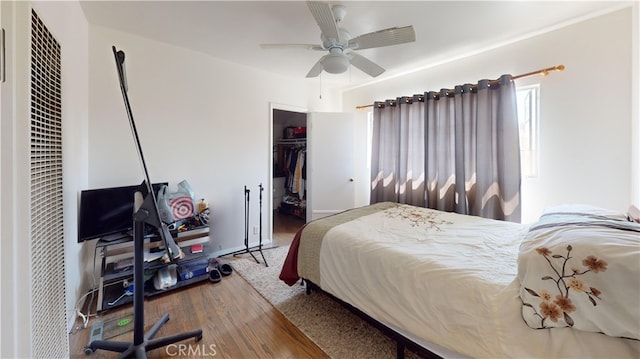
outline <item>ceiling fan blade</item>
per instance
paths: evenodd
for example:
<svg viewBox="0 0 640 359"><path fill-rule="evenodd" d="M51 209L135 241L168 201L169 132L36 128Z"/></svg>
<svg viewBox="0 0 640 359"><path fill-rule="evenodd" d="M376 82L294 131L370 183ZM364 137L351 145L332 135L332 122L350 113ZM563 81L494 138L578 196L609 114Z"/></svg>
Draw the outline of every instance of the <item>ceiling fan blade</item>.
<svg viewBox="0 0 640 359"><path fill-rule="evenodd" d="M395 27L364 34L356 37L349 40L349 47L353 49L366 49L400 44L415 41L415 32L412 26L408 26L404 27Z"/></svg>
<svg viewBox="0 0 640 359"><path fill-rule="evenodd" d="M381 74L385 71L385 69L363 56L356 53L352 51L347 55L351 57L351 64L362 71L373 77L376 77Z"/></svg>
<svg viewBox="0 0 640 359"><path fill-rule="evenodd" d="M321 64L322 59L326 56L326 55L316 62L316 63L311 69L306 76L307 78L316 77L322 72L323 68Z"/></svg>
<svg viewBox="0 0 640 359"><path fill-rule="evenodd" d="M310 11L319 27L321 31L327 38L331 38L335 39L339 42L341 42L339 30L330 5L328 3L315 1L308 1L307 4Z"/></svg>
<svg viewBox="0 0 640 359"><path fill-rule="evenodd" d="M314 50L318 50L322 51L326 50L320 45L314 44L260 44L261 49L293 49Z"/></svg>

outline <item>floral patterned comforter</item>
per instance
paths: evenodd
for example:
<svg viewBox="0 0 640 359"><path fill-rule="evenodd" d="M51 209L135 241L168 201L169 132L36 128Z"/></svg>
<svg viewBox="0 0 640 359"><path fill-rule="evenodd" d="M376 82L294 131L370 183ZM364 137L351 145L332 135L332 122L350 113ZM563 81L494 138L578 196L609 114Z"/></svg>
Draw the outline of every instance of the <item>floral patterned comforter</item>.
<svg viewBox="0 0 640 359"><path fill-rule="evenodd" d="M621 219L585 213L567 212L546 214L532 227L523 242L519 256L519 278L521 282L522 314L525 321L531 328L542 329L564 327L593 332L600 332L612 336L640 339L640 224Z"/></svg>
<svg viewBox="0 0 640 359"><path fill-rule="evenodd" d="M334 215L321 235L305 236L306 227L298 237L300 248L315 248L311 253L301 254L292 246L287 261L296 263L296 273L288 278L315 276L314 282L323 289L419 344L443 356L500 358L533 357L640 357L640 341L618 338L571 328L556 328L552 334L549 330L533 330L522 319L520 292L521 284L518 278L518 256L530 226L397 204L386 204L368 213ZM595 268L603 266L598 255L586 262ZM315 225L326 220L321 219L306 225ZM606 292L600 288L601 293L591 291L592 296Z"/></svg>

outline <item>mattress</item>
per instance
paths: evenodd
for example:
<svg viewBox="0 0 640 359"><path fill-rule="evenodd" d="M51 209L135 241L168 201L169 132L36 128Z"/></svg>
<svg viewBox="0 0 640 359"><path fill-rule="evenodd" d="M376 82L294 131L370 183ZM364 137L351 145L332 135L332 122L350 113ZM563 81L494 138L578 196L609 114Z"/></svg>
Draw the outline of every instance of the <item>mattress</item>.
<svg viewBox="0 0 640 359"><path fill-rule="evenodd" d="M325 291L357 308L378 321L426 348L436 345L438 354L449 357L461 356L495 358L546 357L579 357L640 358L640 341L566 328L535 330L527 326L521 316L517 262L519 247L528 230L526 225L438 211L394 203L381 203L356 209L308 223L296 236L280 278L290 284L298 277L306 278L317 284Z"/></svg>

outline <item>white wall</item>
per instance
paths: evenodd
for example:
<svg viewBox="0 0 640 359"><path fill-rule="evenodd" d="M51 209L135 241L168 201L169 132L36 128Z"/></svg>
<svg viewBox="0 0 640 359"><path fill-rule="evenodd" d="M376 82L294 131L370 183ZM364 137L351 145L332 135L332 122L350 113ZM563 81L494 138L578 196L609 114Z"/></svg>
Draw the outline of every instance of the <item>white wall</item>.
<svg viewBox="0 0 640 359"><path fill-rule="evenodd" d="M6 63L6 81L0 85L2 117L0 131L1 159L2 163L0 182L1 234L1 278L0 282L2 295L0 299L1 315L0 357L28 357L31 352L30 332L31 328L30 303L31 295L30 279L32 274L30 259L29 243L29 191L28 187L29 171L28 151L29 145L28 103L29 85L29 59L30 9L27 3L11 2L0 2L2 27L5 31Z"/></svg>
<svg viewBox="0 0 640 359"><path fill-rule="evenodd" d="M30 10L31 5L61 46L62 70L63 169L63 195L66 287L67 297L66 310L70 326L75 318L73 309L76 299L85 288L81 288L80 251L82 246L77 243L76 221L77 213L77 194L80 187L86 185L87 175L86 168L87 148L86 133L88 114L88 25L77 2L14 2L13 26L5 27L9 41L7 45L11 58L7 72L12 87L3 87L14 94L14 112L12 117L3 117L3 127L11 121L12 125L4 128L13 131L11 142L3 142L3 157L8 149L14 158L8 162L3 159L2 172L10 177L11 181L3 181L3 207L12 211L3 213L2 263L11 265L10 276L2 276L2 289L4 301L2 306L3 344L0 357L31 357L30 316L31 295L30 278L37 274L37 269L30 266L29 235L29 116ZM11 191L10 196L5 197L6 192Z"/></svg>
<svg viewBox="0 0 640 359"><path fill-rule="evenodd" d="M355 106L404 95L409 95L489 78L497 78L504 73L519 74L563 63L567 67L564 72L551 74L546 77L535 76L516 80L517 86L540 82L540 176L537 180L522 182L523 222L536 220L544 207L554 204L572 202L587 203L625 211L632 200L630 162L639 158L638 153L632 153L632 136L631 56L632 28L631 7L615 12L482 53L390 80L346 91L343 98L344 110L352 110ZM359 150L364 151L365 140L359 140ZM361 168L361 173L368 173ZM360 115L362 121L366 116Z"/></svg>
<svg viewBox="0 0 640 359"><path fill-rule="evenodd" d="M171 187L185 178L194 189L197 197L207 198L212 211L211 235L215 248L227 252L242 247L244 240L244 185L257 194L259 182L269 189L271 161L270 103L284 104L316 111L335 111L341 109L341 97L324 90L319 100L317 80L289 79L216 59L201 53L146 39L103 27L90 26L90 69L89 188L137 184L144 178L134 145L118 83L111 45L124 50L130 101L152 182L169 181ZM257 224L259 212L258 202L252 199L250 210L251 225ZM268 202L263 204L263 223L271 223ZM259 236L251 234L250 242L257 242ZM267 195L265 201L272 201L271 196Z"/></svg>

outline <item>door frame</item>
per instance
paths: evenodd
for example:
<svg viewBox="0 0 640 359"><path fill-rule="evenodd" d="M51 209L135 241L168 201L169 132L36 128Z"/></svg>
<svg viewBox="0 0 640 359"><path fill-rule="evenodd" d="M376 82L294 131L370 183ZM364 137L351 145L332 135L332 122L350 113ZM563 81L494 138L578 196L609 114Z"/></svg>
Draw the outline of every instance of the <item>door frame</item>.
<svg viewBox="0 0 640 359"><path fill-rule="evenodd" d="M269 109L268 154L268 173L266 190L268 190L267 202L268 220L268 226L267 231L270 241L273 242L273 212L274 208L273 197L274 187L273 174L273 166L274 156L273 158L274 138L274 110L280 110L308 114L308 109L302 107L272 102L270 102Z"/></svg>

